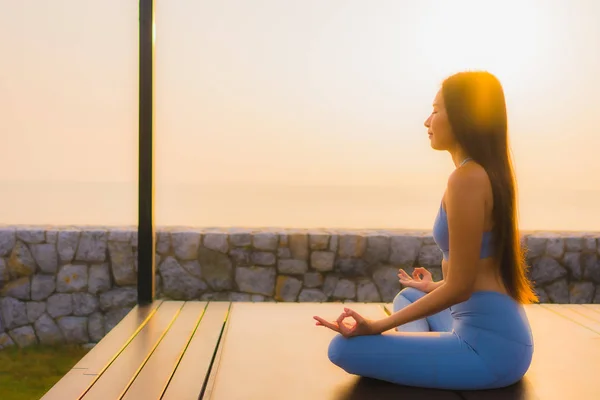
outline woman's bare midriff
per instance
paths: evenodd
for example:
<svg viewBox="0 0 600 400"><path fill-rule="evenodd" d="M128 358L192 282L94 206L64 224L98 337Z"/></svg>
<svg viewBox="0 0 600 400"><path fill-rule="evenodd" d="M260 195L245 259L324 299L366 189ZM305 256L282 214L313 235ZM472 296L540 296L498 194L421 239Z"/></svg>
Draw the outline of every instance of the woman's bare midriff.
<svg viewBox="0 0 600 400"><path fill-rule="evenodd" d="M477 274L474 286L473 291L495 291L504 294L508 294L508 293L503 284L495 258L487 258L485 259L480 259L477 268ZM442 262L442 269L443 277L447 277L448 261L444 260Z"/></svg>

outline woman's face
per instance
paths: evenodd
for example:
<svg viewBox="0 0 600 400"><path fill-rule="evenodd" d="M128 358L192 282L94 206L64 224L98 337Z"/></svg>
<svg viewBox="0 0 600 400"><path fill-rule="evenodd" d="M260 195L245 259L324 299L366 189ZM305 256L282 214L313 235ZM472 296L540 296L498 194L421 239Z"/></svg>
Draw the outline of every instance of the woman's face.
<svg viewBox="0 0 600 400"><path fill-rule="evenodd" d="M433 109L431 114L427 119L424 124L428 129L428 133L430 142L432 148L438 150L449 150L453 147L454 139L444 104L444 102L441 89L436 95L433 104Z"/></svg>

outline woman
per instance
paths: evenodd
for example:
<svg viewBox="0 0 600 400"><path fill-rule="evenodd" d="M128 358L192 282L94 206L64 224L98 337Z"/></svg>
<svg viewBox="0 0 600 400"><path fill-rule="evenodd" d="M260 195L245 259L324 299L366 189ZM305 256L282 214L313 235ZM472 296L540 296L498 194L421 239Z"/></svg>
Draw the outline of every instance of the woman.
<svg viewBox="0 0 600 400"><path fill-rule="evenodd" d="M327 327L339 333L331 342L328 354L331 361L349 373L411 386L456 390L487 389L508 386L520 380L530 366L533 350L532 334L522 305L538 301L528 279L517 226L515 184L508 146L505 97L501 84L492 74L485 72L462 72L446 78L435 98L432 113L425 122L432 149L449 151L456 168L450 176L433 227L433 237L443 254L442 268L443 280L433 283L430 272L422 268L416 268L412 277L400 269L400 283L405 287L393 301L393 315L377 320L368 320L347 307L335 322L316 316L317 325Z"/></svg>

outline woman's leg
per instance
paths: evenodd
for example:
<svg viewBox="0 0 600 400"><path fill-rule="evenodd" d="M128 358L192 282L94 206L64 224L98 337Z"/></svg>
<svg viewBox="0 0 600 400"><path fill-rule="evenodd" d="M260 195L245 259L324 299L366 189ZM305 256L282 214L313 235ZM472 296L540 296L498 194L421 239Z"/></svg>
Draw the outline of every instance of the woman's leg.
<svg viewBox="0 0 600 400"><path fill-rule="evenodd" d="M425 332L429 331L436 332L450 332L452 329L452 318L449 308L429 317L408 323L398 327L396 329L401 332ZM407 287L400 291L393 301L393 312L396 312L423 297L426 293L415 288Z"/></svg>
<svg viewBox="0 0 600 400"><path fill-rule="evenodd" d="M403 385L431 388L461 390L489 388L497 378L486 366L476 353L454 333L444 332L425 332L415 333L398 332L391 334L371 335L348 338L338 335L330 343L328 354L330 361L350 374L382 380Z"/></svg>
<svg viewBox="0 0 600 400"><path fill-rule="evenodd" d="M405 288L397 294L393 301L393 311L394 313L409 305L416 300L413 299L422 297L425 293L421 292L416 289L412 288ZM397 327L396 330L402 332L426 332L430 331L430 327L426 319L420 319Z"/></svg>
<svg viewBox="0 0 600 400"><path fill-rule="evenodd" d="M453 313L458 316L450 332L397 332L348 338L338 335L331 341L328 353L330 361L349 373L404 385L442 389L461 390L490 389L508 386L520 380L530 366L533 353L533 344L529 324L521 306L517 304L509 296L494 292L475 292L468 301L452 306ZM398 295L409 301L423 297L424 293L406 288ZM442 325L447 325L444 313L436 314ZM436 322L426 322L432 326ZM398 303L405 301L399 298Z"/></svg>

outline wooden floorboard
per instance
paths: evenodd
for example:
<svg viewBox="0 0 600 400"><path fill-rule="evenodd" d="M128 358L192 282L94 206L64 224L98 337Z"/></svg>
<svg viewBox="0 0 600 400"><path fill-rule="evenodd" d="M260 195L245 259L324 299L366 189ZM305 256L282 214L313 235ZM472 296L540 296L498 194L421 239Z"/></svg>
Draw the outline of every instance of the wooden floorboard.
<svg viewBox="0 0 600 400"><path fill-rule="evenodd" d="M600 313L600 304L582 304L582 306L596 312Z"/></svg>
<svg viewBox="0 0 600 400"><path fill-rule="evenodd" d="M380 318L385 316L382 306L376 304L302 303L232 303L227 330L222 340L224 346L218 364L214 365L211 372L212 384L207 390L203 399L220 400L240 399L257 400L283 399L290 400L299 399L348 400L418 398L443 399L461 399L455 393L443 391L404 387L350 375L328 361L327 348L335 333L327 328L314 326L313 314L334 319L343 311L343 306L350 306L369 318Z"/></svg>
<svg viewBox="0 0 600 400"><path fill-rule="evenodd" d="M42 398L42 400L72 400L79 399L95 379L95 375L88 375L84 374L85 369L72 369L59 380Z"/></svg>
<svg viewBox="0 0 600 400"><path fill-rule="evenodd" d="M206 302L186 302L172 325L141 370L125 394L121 399L125 400L160 399L188 345L201 319L207 304Z"/></svg>
<svg viewBox="0 0 600 400"><path fill-rule="evenodd" d="M161 400L197 400L203 388L203 385L208 376L214 354L220 339L223 326L227 319L230 303L228 302L210 302L189 345L174 374Z"/></svg>
<svg viewBox="0 0 600 400"><path fill-rule="evenodd" d="M150 319L128 345L102 374L83 397L84 400L106 400L119 399L126 391L141 369L170 327L181 310L184 302L169 301L162 303Z"/></svg>
<svg viewBox="0 0 600 400"><path fill-rule="evenodd" d="M590 319L599 323L600 323L600 313L588 308L581 304L572 304L568 305L564 306L567 307L575 312L580 314Z"/></svg>
<svg viewBox="0 0 600 400"><path fill-rule="evenodd" d="M87 374L100 374L108 365L113 358L116 357L145 325L151 318L163 301L156 301L149 305L143 306L136 306L85 356L76 364L75 368L85 368Z"/></svg>
<svg viewBox="0 0 600 400"><path fill-rule="evenodd" d="M569 305L555 304L544 304L543 307L561 316L594 332L600 335L600 322L597 321L586 316L581 313L579 313Z"/></svg>
<svg viewBox="0 0 600 400"><path fill-rule="evenodd" d="M534 335L535 350L532 364L524 378L517 384L507 388L493 390L457 392L406 387L350 375L331 363L327 357L327 347L335 332L314 325L313 314L335 319L345 306L350 306L369 318L380 318L386 315L382 304L200 302L158 301L149 306L136 307L95 347L44 396L42 400L100 399L104 400L117 399L197 400L202 392L202 400L257 399L304 399L308 398L342 400L421 398L447 400L525 400L600 399L600 385L596 374L600 367L600 304L546 304L524 306ZM391 303L386 305L391 313Z"/></svg>
<svg viewBox="0 0 600 400"><path fill-rule="evenodd" d="M136 306L93 348L75 365L71 371L60 380L43 396L41 400L62 400L79 399L86 391L99 374L112 362L146 323L162 302L156 301L149 305L143 306Z"/></svg>
<svg viewBox="0 0 600 400"><path fill-rule="evenodd" d="M216 376L216 373L210 373L207 378L204 389L202 395L202 399L209 399L212 395L212 389L214 386L214 380ZM224 345L223 340L220 340L214 357L213 366L215 370L220 363L222 356ZM230 324L230 320L231 319L227 318L224 325L222 334L222 338L226 337ZM169 400L176 400L174 398Z"/></svg>

